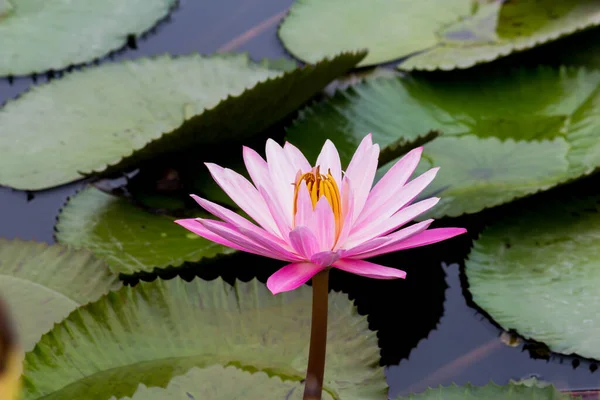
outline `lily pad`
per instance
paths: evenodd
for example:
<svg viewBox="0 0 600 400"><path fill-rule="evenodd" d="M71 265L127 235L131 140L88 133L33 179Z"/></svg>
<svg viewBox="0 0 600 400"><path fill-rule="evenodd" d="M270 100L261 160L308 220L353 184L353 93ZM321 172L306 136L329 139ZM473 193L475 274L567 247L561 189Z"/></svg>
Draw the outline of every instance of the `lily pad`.
<svg viewBox="0 0 600 400"><path fill-rule="evenodd" d="M597 289L600 279L600 212L599 197L582 200L544 201L522 210L485 229L475 244L466 263L466 273L474 301L506 330L514 329L523 336L545 344L553 351L566 354L574 353L587 358L600 359L600 339L595 333L600 327L600 322L597 317L600 309L600 300Z"/></svg>
<svg viewBox="0 0 600 400"><path fill-rule="evenodd" d="M600 24L600 5L594 0L576 0L567 2L560 0L528 0L513 2L497 0L488 1L478 0L425 0L417 2L409 0L297 0L279 29L279 36L288 50L295 56L304 61L313 62L318 59L345 50L367 49L369 53L359 65L366 66L408 57L399 68L425 70L467 68L479 63L487 62L570 34Z"/></svg>
<svg viewBox="0 0 600 400"><path fill-rule="evenodd" d="M177 4L177 0L114 0L92 1L47 0L34 2L27 0L0 0L0 36L2 40L0 47L0 76L13 75L24 75L53 69L58 70L70 65L83 63L100 57L125 45L129 36L137 37L149 30L161 19L167 16L172 8Z"/></svg>
<svg viewBox="0 0 600 400"><path fill-rule="evenodd" d="M338 147L343 164L348 163L355 149L366 133L372 132L374 141L380 144L382 150L379 177L396 161L383 165L393 154L396 158L406 148L397 149L398 143L410 143L423 138L430 131L440 131L442 136L424 145L423 158L416 174L435 166L441 167L436 179L423 193L424 198L434 195L442 198L440 204L422 218L462 215L508 202L592 172L600 163L600 71L574 67L566 68L537 67L479 73L460 73L429 79L415 77L367 79L301 111L299 119L287 130L287 138L314 160L325 137L330 138ZM314 137L324 138L316 141Z"/></svg>
<svg viewBox="0 0 600 400"><path fill-rule="evenodd" d="M196 54L182 57L163 56L116 63L105 63L98 67L72 73L61 79L38 86L0 108L0 184L19 189L38 190L74 181L85 175L101 172L107 174L136 167L158 155L179 153L220 141L245 138L257 133L288 115L322 89L331 81L351 68L364 57L364 53L346 53L318 64L283 72L281 61L271 68L268 62L252 63L245 54L204 57Z"/></svg>
<svg viewBox="0 0 600 400"><path fill-rule="evenodd" d="M71 250L61 245L48 245L44 243L0 239L0 294L7 304L17 326L17 333L22 346L27 351L31 350L40 337L77 308L97 299L111 290L115 290L122 287L116 275L112 275L106 265L87 251Z"/></svg>
<svg viewBox="0 0 600 400"><path fill-rule="evenodd" d="M274 297L264 285L255 280L245 283L239 282L233 287L220 279L205 281L198 279L189 282L176 278L171 280L140 284L111 293L94 303L76 310L64 321L43 337L34 350L26 355L24 367L24 399L73 399L102 400L132 396L140 384L150 387L166 387L173 377L185 374L193 367L206 368L216 364L237 366L250 371L261 371L298 382L304 378L307 361L310 331L312 297L310 288L306 286ZM330 294L327 360L324 388L333 398L363 400L384 398L386 385L382 367L378 367L379 351L375 332L369 331L366 317L359 316L351 301L344 295L335 292ZM228 385L235 386L236 381L228 381Z"/></svg>
<svg viewBox="0 0 600 400"><path fill-rule="evenodd" d="M92 187L83 190L69 200L59 215L56 227L56 239L61 243L77 248L85 248L104 260L115 273L130 275L139 272L152 272L156 268L178 267L185 262L195 262L220 255L231 254L233 250L188 233L173 222L176 218L150 213L136 206L124 198L110 195Z"/></svg>
<svg viewBox="0 0 600 400"><path fill-rule="evenodd" d="M474 386L469 384L461 386L453 385L445 387L431 388L422 393L414 394L404 397L398 397L397 400L407 399L424 400L438 400L442 399L449 400L473 400L477 399L494 400L572 400L580 398L561 393L552 386L548 386L540 387L536 385L529 385L513 383L502 386L491 383L485 386Z"/></svg>
<svg viewBox="0 0 600 400"><path fill-rule="evenodd" d="M184 375L173 378L166 388L148 387L142 384L130 400L220 400L224 399L233 400L264 400L267 392L268 398L274 400L301 400L303 393L303 385L297 381L283 380L278 376L270 376L263 372L252 373L232 366L226 367L215 365L203 369L194 368ZM323 392L323 400L334 400L327 392Z"/></svg>

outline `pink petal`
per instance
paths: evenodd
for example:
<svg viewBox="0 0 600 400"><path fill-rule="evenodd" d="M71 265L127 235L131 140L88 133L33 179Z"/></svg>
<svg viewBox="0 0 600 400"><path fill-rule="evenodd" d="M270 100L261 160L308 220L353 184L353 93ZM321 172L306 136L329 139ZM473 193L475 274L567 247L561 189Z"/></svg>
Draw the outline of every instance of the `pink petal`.
<svg viewBox="0 0 600 400"><path fill-rule="evenodd" d="M205 163L216 182L235 203L253 219L266 230L276 235L278 234L277 227L270 214L267 206L255 187L245 178L241 175L231 170L223 168L215 164L209 163Z"/></svg>
<svg viewBox="0 0 600 400"><path fill-rule="evenodd" d="M263 186L259 186L259 191L261 195L268 207L270 213L278 228L282 238L288 238L289 232L291 231L291 227L289 224L289 219L286 214L281 208L280 203L275 200ZM292 212L293 205L290 205L288 213Z"/></svg>
<svg viewBox="0 0 600 400"><path fill-rule="evenodd" d="M295 221L294 226L307 226L312 218L313 210L312 201L305 181L301 181L298 193L296 204L297 212L296 210Z"/></svg>
<svg viewBox="0 0 600 400"><path fill-rule="evenodd" d="M341 251L334 252L332 251L325 251L314 254L310 259L311 263L318 265L322 267L327 267L331 265L335 262L340 259Z"/></svg>
<svg viewBox="0 0 600 400"><path fill-rule="evenodd" d="M406 276L406 272L398 269L383 266L363 260L345 259L346 258L339 260L333 264L333 267L343 270L350 273L376 279L397 279L399 278L404 279Z"/></svg>
<svg viewBox="0 0 600 400"><path fill-rule="evenodd" d="M273 139L267 139L266 154L269 171L271 178L273 194L279 202L281 209L285 210L293 205L294 187L297 171L289 160L281 147ZM288 219L288 224L292 226L292 217L291 212L286 216Z"/></svg>
<svg viewBox="0 0 600 400"><path fill-rule="evenodd" d="M354 204L355 210L354 219L358 217L365 204L373 183L377 168L379 152L379 146L371 144L371 134L368 134L362 141L352 159L346 171L346 176L353 182L354 196Z"/></svg>
<svg viewBox="0 0 600 400"><path fill-rule="evenodd" d="M304 226L300 226L292 230L289 234L290 243L297 253L305 257L306 260L310 260L313 254L320 252L319 243L315 235L311 231L310 229Z"/></svg>
<svg viewBox="0 0 600 400"><path fill-rule="evenodd" d="M311 169L311 165L301 151L296 147L289 142L285 142L283 149L288 158L296 171L300 170L303 173L309 172Z"/></svg>
<svg viewBox="0 0 600 400"><path fill-rule="evenodd" d="M401 188L408 180L416 168L420 160L423 151L423 147L419 147L412 150L399 160L377 183L373 188L370 193L361 214L355 220L357 225L363 223L365 219L369 219L372 213L380 209L384 202L395 194L396 189Z"/></svg>
<svg viewBox="0 0 600 400"><path fill-rule="evenodd" d="M257 253L235 243L231 242L212 232L205 228L200 222L195 219L181 219L179 220L173 221L178 224L192 232L208 240L227 247L242 251L260 255L260 253Z"/></svg>
<svg viewBox="0 0 600 400"><path fill-rule="evenodd" d="M351 248L361 243L376 237L385 235L397 229L412 220L419 215L425 212L434 206L439 202L439 198L434 197L419 202L402 209L392 216L375 224L371 224L367 229L357 230L352 231L346 244L347 248Z"/></svg>
<svg viewBox="0 0 600 400"><path fill-rule="evenodd" d="M417 223L386 236L380 237L370 240L344 252L344 258L367 258L362 256L362 255L366 253L372 254L376 250L396 244L409 238L412 236L422 232L428 228L434 220L432 218L424 221Z"/></svg>
<svg viewBox="0 0 600 400"><path fill-rule="evenodd" d="M264 236L275 242L279 243L281 245L286 246L287 243L279 237L274 235L255 225L241 216L230 210L215 203L192 194L191 197L203 208L208 212L237 228L242 228L253 231L260 235Z"/></svg>
<svg viewBox="0 0 600 400"><path fill-rule="evenodd" d="M243 146L243 157L246 168L256 188L260 186L265 186L265 181L270 181L270 177L267 163L256 151L248 147Z"/></svg>
<svg viewBox="0 0 600 400"><path fill-rule="evenodd" d="M258 243L245 235L249 233L249 230L243 233L237 230L231 225L222 222L198 218L197 220L207 229L217 235L255 254L258 254L270 258L293 262L298 260L298 257L291 257L285 253L280 252L271 248L267 248L263 247L262 243ZM268 246L275 248L274 246Z"/></svg>
<svg viewBox="0 0 600 400"><path fill-rule="evenodd" d="M433 180L440 168L436 167L429 170L408 183L404 186L396 190L389 199L386 200L379 210L376 210L372 212L370 217L361 224L356 224L356 229L368 229L368 226L373 224L380 220L389 218L392 215L414 200Z"/></svg>
<svg viewBox="0 0 600 400"><path fill-rule="evenodd" d="M337 183L341 182L341 163L339 155L337 150L334 144L328 139L327 139L317 159L315 166L320 166L320 170L322 174L327 174L329 170L330 170L333 177Z"/></svg>
<svg viewBox="0 0 600 400"><path fill-rule="evenodd" d="M314 233L319 243L320 250L322 251L331 250L333 246L335 238L335 219L332 208L324 195L318 201L315 209L312 214L311 218L306 226Z"/></svg>
<svg viewBox="0 0 600 400"><path fill-rule="evenodd" d="M342 228L334 249L338 249L342 248L352 228L352 223L354 215L354 194L352 185L348 176L344 176L342 183L341 193L342 223Z"/></svg>
<svg viewBox="0 0 600 400"><path fill-rule="evenodd" d="M460 228L437 228L435 229L426 230L407 239L399 241L393 244L386 245L371 252L361 254L360 258L368 258L387 253L413 248L419 247L439 242L467 232L466 229Z"/></svg>
<svg viewBox="0 0 600 400"><path fill-rule="evenodd" d="M274 295L279 293L296 289L311 279L315 275L324 268L305 261L302 263L294 263L286 265L270 276L267 281L267 287Z"/></svg>

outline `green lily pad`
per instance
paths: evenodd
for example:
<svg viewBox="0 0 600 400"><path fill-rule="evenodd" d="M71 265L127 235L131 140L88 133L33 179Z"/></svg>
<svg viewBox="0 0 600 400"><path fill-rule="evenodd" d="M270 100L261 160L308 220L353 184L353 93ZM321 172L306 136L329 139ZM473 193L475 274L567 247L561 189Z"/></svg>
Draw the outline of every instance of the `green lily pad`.
<svg viewBox="0 0 600 400"><path fill-rule="evenodd" d="M515 2L472 0L425 0L417 2L409 0L298 0L293 5L288 16L281 25L279 35L286 48L299 59L310 62L346 50L366 49L370 52L359 65L366 66L408 57L399 68L425 70L467 68L479 63L487 62L600 24L600 5L594 0L576 0L568 2L560 0L527 0Z"/></svg>
<svg viewBox="0 0 600 400"><path fill-rule="evenodd" d="M438 400L442 399L447 400L472 400L476 399L495 400L572 400L580 398L561 393L552 386L547 386L541 387L537 385L529 385L514 383L502 386L491 383L485 386L474 386L469 384L461 386L453 385L445 387L431 388L422 393L414 394L404 397L398 397L397 400L407 399L424 400Z"/></svg>
<svg viewBox="0 0 600 400"><path fill-rule="evenodd" d="M19 189L38 190L73 181L91 173L109 174L126 169L131 169L160 155L177 154L216 142L245 138L257 133L291 113L334 79L352 68L365 54L345 53L330 60L284 72L290 63L277 62L269 69L270 63L252 63L245 54L203 57L198 54L174 58L169 56L106 64L72 73L63 78L34 88L0 109L0 154L0 184Z"/></svg>
<svg viewBox="0 0 600 400"><path fill-rule="evenodd" d="M125 45L129 35L139 36L150 29L161 19L167 16L172 8L177 4L177 0L114 0L92 1L48 0L35 2L27 0L0 0L0 36L2 40L0 47L0 76L13 75L24 75L53 69L58 70L74 64L84 63L100 57Z"/></svg>
<svg viewBox="0 0 600 400"><path fill-rule="evenodd" d="M204 369L194 368L184 375L173 378L166 388L148 387L142 384L130 400L242 400L264 399L267 392L270 400L287 400L302 399L303 391L303 385L297 381L282 380L279 376L270 376L263 372L252 373L232 366L225 367L218 365L213 365ZM334 400L329 393L323 391L323 400Z"/></svg>
<svg viewBox="0 0 600 400"><path fill-rule="evenodd" d="M366 134L372 132L374 141L380 144L382 151L379 176L389 169L395 160L382 166L392 155L398 157L405 148L396 149L399 142L412 143L432 131L440 131L442 136L424 145L423 159L416 173L435 166L442 167L433 183L423 192L423 196L440 196L442 202L423 218L461 215L508 202L592 172L600 163L600 71L574 67L536 68L478 73L460 73L429 79L411 77L368 79L302 111L299 118L287 131L287 139L315 160L323 141L315 141L314 137L328 137L337 145L343 165L349 162L355 149Z"/></svg>
<svg viewBox="0 0 600 400"><path fill-rule="evenodd" d="M600 278L600 258L598 251L600 244L600 198L589 198L584 200L545 201L518 212L487 228L476 241L466 264L466 273L474 301L506 330L513 329L523 336L545 344L553 351L566 354L574 353L589 358L600 359L600 338L594 333L600 328L597 316L600 305L597 289Z"/></svg>
<svg viewBox="0 0 600 400"><path fill-rule="evenodd" d="M140 272L152 272L156 268L178 267L185 262L195 262L220 255L233 254L233 250L204 239L188 232L173 222L176 218L151 213L137 207L126 199L110 195L92 187L83 190L69 200L59 215L56 227L56 239L61 243L77 248L85 248L106 261L113 272L128 275Z"/></svg>
<svg viewBox="0 0 600 400"><path fill-rule="evenodd" d="M176 278L168 281L159 280L121 289L75 311L64 321L43 337L34 350L26 355L24 367L24 400L43 399L102 400L132 396L140 384L150 387L167 387L173 377L185 374L193 367L206 368L216 364L237 366L250 371L260 371L298 382L304 378L307 362L310 331L312 297L310 288L306 286L274 297L264 285L255 280L245 283L239 282L233 287L221 280L205 281L198 279L189 282ZM333 398L363 400L384 398L386 385L382 367L378 367L379 351L375 332L369 331L366 317L359 316L351 301L344 295L336 292L330 294L327 360L324 388ZM235 386L236 381L229 381L228 385Z"/></svg>
<svg viewBox="0 0 600 400"><path fill-rule="evenodd" d="M77 308L97 299L111 290L115 290L122 287L116 275L112 275L105 264L88 252L71 250L61 245L48 245L44 243L0 239L0 294L7 303L17 326L18 336L22 346L27 351L31 350L40 337Z"/></svg>

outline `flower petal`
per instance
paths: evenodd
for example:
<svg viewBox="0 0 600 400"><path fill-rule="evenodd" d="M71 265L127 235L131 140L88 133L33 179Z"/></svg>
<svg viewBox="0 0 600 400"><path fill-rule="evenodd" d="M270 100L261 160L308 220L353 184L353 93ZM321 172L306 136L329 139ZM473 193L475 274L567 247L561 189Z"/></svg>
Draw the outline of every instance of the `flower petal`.
<svg viewBox="0 0 600 400"><path fill-rule="evenodd" d="M335 262L340 259L341 251L325 251L314 254L310 259L311 263L318 265L322 267L327 267L331 265Z"/></svg>
<svg viewBox="0 0 600 400"><path fill-rule="evenodd" d="M271 216L267 206L255 187L245 178L241 175L231 170L223 168L215 164L209 163L205 163L216 182L235 203L253 219L266 230L276 235L278 234L277 226Z"/></svg>
<svg viewBox="0 0 600 400"><path fill-rule="evenodd" d="M363 209L359 216L355 220L357 225L363 223L365 219L370 218L372 213L380 209L384 202L395 194L396 189L401 188L408 180L413 173L419 163L423 151L423 147L419 147L412 150L399 160L377 183L373 188L370 193Z"/></svg>
<svg viewBox="0 0 600 400"><path fill-rule="evenodd" d="M320 250L318 241L316 237L310 229L304 226L300 226L292 230L289 234L290 243L297 253L304 256L306 260L310 260L313 254L318 253Z"/></svg>
<svg viewBox="0 0 600 400"><path fill-rule="evenodd" d="M309 172L312 169L310 164L302 152L296 147L289 142L285 142L283 149L285 154L287 155L288 160L293 164L294 170L298 171L299 169L303 173Z"/></svg>
<svg viewBox="0 0 600 400"><path fill-rule="evenodd" d="M295 263L289 264L283 267L270 276L267 281L267 287L274 295L279 293L296 289L305 283L324 268L305 261L304 263Z"/></svg>
<svg viewBox="0 0 600 400"><path fill-rule="evenodd" d="M316 206L308 223L306 226L314 233L319 243L319 247L321 251L331 250L333 246L335 238L335 219L333 211L328 201L324 195L318 201Z"/></svg>
<svg viewBox="0 0 600 400"><path fill-rule="evenodd" d="M351 248L361 243L386 234L395 230L414 219L414 218L430 209L438 203L439 198L432 198L426 199L402 209L389 218L379 221L375 224L371 224L367 229L357 229L352 231L346 244L347 248Z"/></svg>
<svg viewBox="0 0 600 400"><path fill-rule="evenodd" d="M379 153L379 145L372 145L371 138L371 134L368 134L362 141L349 164L345 174L352 182L355 196L354 203L355 210L354 219L358 217L366 202L373 183L377 168Z"/></svg>
<svg viewBox="0 0 600 400"><path fill-rule="evenodd" d="M243 146L243 157L246 168L256 188L260 186L266 186L265 184L266 180L270 182L270 177L267 162L254 150L249 147Z"/></svg>
<svg viewBox="0 0 600 400"><path fill-rule="evenodd" d="M351 249L347 249L343 254L344 258L367 258L362 254L373 254L374 251L384 247L388 247L398 243L426 230L434 220L432 218L424 221L417 223L386 236L376 238L363 243ZM383 254L387 252L385 251L382 253L377 254Z"/></svg>
<svg viewBox="0 0 600 400"><path fill-rule="evenodd" d="M185 219L175 220L174 222L194 233L208 240L224 246L232 248L238 250L255 254L260 254L245 248L222 237L205 228L197 219L191 218L189 219Z"/></svg>
<svg viewBox="0 0 600 400"><path fill-rule="evenodd" d="M333 177L337 183L341 182L341 163L339 155L337 150L334 144L328 139L327 139L317 159L315 166L320 166L320 170L322 174L327 174L330 170Z"/></svg>
<svg viewBox="0 0 600 400"><path fill-rule="evenodd" d="M289 224L289 220L286 216L286 214L281 208L280 203L275 200L263 186L258 186L259 192L267 205L269 211L279 230L280 234L282 238L288 238L289 233L292 229ZM293 207L290 205L290 209Z"/></svg>
<svg viewBox="0 0 600 400"><path fill-rule="evenodd" d="M234 212L213 202L192 194L191 197L203 208L208 212L237 228L244 228L255 232L272 240L285 247L287 243L279 237L274 235L267 231L255 225L251 222Z"/></svg>
<svg viewBox="0 0 600 400"><path fill-rule="evenodd" d="M223 222L198 218L197 220L208 230L229 241L241 247L246 251L266 257L290 262L297 261L297 257L290 257L285 254L280 253L271 249L266 248L245 235L247 232L243 233L235 229L233 226Z"/></svg>
<svg viewBox="0 0 600 400"><path fill-rule="evenodd" d="M361 254L360 258L368 258L387 253L413 248L419 247L435 243L466 233L466 229L460 228L436 228L432 229L426 230L407 239L399 241L393 244L387 244L373 251Z"/></svg>
<svg viewBox="0 0 600 400"><path fill-rule="evenodd" d="M305 181L301 181L298 191L298 195L296 201L296 214L294 217L295 221L293 226L307 226L312 218L313 210L312 201Z"/></svg>
<svg viewBox="0 0 600 400"><path fill-rule="evenodd" d="M281 146L272 139L267 139L266 154L269 171L273 185L274 195L279 202L282 210L286 210L286 206L293 205L294 187L297 172L287 157ZM292 223L292 213L290 212L286 217L290 226Z"/></svg>
<svg viewBox="0 0 600 400"><path fill-rule="evenodd" d="M398 269L383 266L363 260L345 259L346 258L339 260L333 264L333 267L337 268L350 273L376 279L404 279L406 276L406 272Z"/></svg>
<svg viewBox="0 0 600 400"><path fill-rule="evenodd" d="M351 182L348 176L344 176L342 184L341 197L342 207L342 227L337 241L333 250L339 249L344 247L344 244L352 228L352 223L354 215L354 194Z"/></svg>

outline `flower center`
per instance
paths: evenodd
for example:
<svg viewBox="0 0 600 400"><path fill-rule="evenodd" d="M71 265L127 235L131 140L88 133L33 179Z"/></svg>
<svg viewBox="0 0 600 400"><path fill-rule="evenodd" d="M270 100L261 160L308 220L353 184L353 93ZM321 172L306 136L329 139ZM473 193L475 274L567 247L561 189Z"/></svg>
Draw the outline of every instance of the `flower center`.
<svg viewBox="0 0 600 400"><path fill-rule="evenodd" d="M297 214L297 208L298 194L302 181L305 182L312 202L313 210L315 209L318 201L323 195L326 198L332 209L335 221L336 231L336 241L341 229L342 217L341 198L338 186L329 170L326 176L320 173L320 166L316 166L311 172L301 174L299 170L295 183L294 204L294 216Z"/></svg>

